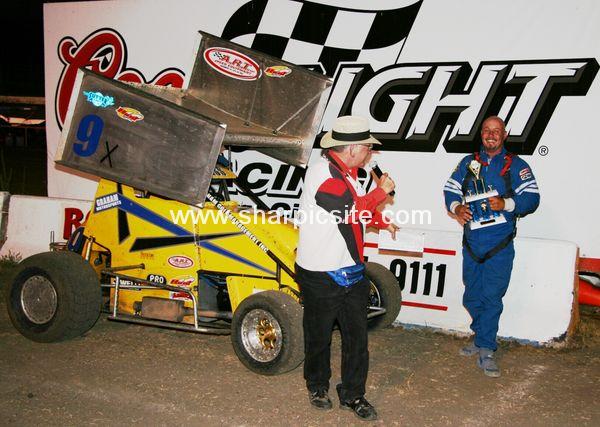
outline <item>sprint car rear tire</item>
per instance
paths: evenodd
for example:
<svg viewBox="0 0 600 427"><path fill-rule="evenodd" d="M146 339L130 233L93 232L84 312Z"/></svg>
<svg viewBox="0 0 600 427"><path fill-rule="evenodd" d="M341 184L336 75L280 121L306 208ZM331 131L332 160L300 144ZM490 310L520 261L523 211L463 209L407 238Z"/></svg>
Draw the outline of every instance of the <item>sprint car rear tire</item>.
<svg viewBox="0 0 600 427"><path fill-rule="evenodd" d="M81 335L90 329L99 317L102 299L100 283L94 270L80 255L65 251L56 251L37 254L25 259L18 265L7 283L5 297L8 312L11 322L20 333L29 339L38 342L56 342L70 339Z"/></svg>
<svg viewBox="0 0 600 427"><path fill-rule="evenodd" d="M369 319L368 325L370 330L382 329L389 326L394 322L398 315L400 310L402 301L400 285L392 272L383 266L379 264L371 262L366 262L366 274L371 283L371 287L369 297L369 305L375 307L382 307L386 309L386 314Z"/></svg>
<svg viewBox="0 0 600 427"><path fill-rule="evenodd" d="M231 339L234 350L239 359L247 368L256 373L264 375L276 375L295 369L304 359L302 316L302 306L290 296L278 291L264 291L250 296L243 300L233 314Z"/></svg>

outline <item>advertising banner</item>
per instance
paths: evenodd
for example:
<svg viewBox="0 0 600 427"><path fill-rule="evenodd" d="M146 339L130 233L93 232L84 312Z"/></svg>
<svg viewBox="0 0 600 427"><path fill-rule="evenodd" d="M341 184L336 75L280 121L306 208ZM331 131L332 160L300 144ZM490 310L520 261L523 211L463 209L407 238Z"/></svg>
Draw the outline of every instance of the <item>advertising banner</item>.
<svg viewBox="0 0 600 427"><path fill-rule="evenodd" d="M600 5L591 0L563 1L557 0L507 1L502 3L473 0L368 1L325 0L317 2L285 0L190 1L131 0L46 4L44 9L48 155L48 192L49 196L90 199L95 192L94 179L54 165L54 157L78 67L85 67L113 79L181 87L192 70L195 37L199 29L329 75L335 80L322 124L322 131L329 130L335 116L350 114L368 116L373 134L384 143L374 158L382 169L395 178L398 188L392 209L414 209L431 211L431 223L411 225L437 230L457 231L457 224L446 215L441 196L442 186L461 157L479 147L481 123L485 117L496 113L507 121L507 149L523 157L533 167L543 200L534 219L527 218L519 223L519 235L574 241L584 257L600 257L600 230L595 223L595 211L581 202L600 192L597 168L591 163L600 153L594 134L587 129L600 105L598 70L600 27L589 24L600 19ZM246 153L234 156L240 176L266 196L268 204L292 209L301 190L303 171L264 156ZM575 208L578 219L562 217L560 205Z"/></svg>
<svg viewBox="0 0 600 427"><path fill-rule="evenodd" d="M505 299L512 302L502 319L500 335L544 343L564 335L571 322L574 293L573 278L577 257L600 258L600 233L593 196L600 193L600 174L595 164L600 152L595 133L590 131L600 108L600 79L598 75L600 52L600 3L593 0L508 0L500 3L489 0L319 0L247 0L193 1L130 0L44 4L44 12L49 196L91 200L97 180L53 163L78 68L84 67L111 79L185 88L194 64L194 43L200 30L327 75L334 81L319 131L329 131L336 117L349 114L368 117L373 136L383 143L371 157L396 181L396 196L385 208L399 226L422 231L427 250L418 257L381 255L371 234L369 257L389 267L398 277L406 301L399 321L467 332L469 318L460 301L462 293L460 240L461 228L446 212L441 190L462 156L479 150L483 119L496 114L506 122L508 150L526 160L536 178L542 201L536 213L518 221L517 256L511 285ZM264 199L267 205L294 214L302 191L304 168L288 165L258 152L237 147L230 154L238 178ZM554 297L534 302L536 310L524 310L519 301L530 304L537 298L534 289ZM248 102L238 93L226 92L229 105ZM367 168L358 175L368 188L373 184ZM285 69L272 69L270 79L286 73ZM320 155L317 135L311 161ZM235 69L240 80L251 71ZM247 202L232 186L232 197ZM249 80L266 77L249 73Z"/></svg>

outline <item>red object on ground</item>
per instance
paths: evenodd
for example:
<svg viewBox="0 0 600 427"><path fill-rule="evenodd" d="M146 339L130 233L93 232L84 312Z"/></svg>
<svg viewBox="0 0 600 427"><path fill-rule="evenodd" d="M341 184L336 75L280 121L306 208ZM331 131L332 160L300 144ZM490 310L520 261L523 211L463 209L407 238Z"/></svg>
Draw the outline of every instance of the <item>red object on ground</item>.
<svg viewBox="0 0 600 427"><path fill-rule="evenodd" d="M579 278L579 303L587 305L600 306L600 289Z"/></svg>

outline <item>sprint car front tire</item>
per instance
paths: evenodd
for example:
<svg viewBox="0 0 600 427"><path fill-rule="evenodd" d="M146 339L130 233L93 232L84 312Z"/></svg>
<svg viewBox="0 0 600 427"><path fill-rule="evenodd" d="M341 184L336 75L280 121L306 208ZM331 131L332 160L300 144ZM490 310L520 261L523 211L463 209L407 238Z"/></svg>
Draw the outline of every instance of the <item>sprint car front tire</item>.
<svg viewBox="0 0 600 427"><path fill-rule="evenodd" d="M29 339L38 342L55 342L67 340L81 335L90 329L96 322L100 314L102 297L100 283L94 270L80 255L65 251L56 251L37 254L27 258L18 265L7 283L5 297L8 312L11 322L20 333Z"/></svg>
<svg viewBox="0 0 600 427"><path fill-rule="evenodd" d="M233 314L231 339L234 350L239 359L247 368L256 373L264 375L276 375L295 369L304 359L302 316L302 306L289 295L278 291L264 291L250 296L243 300Z"/></svg>
<svg viewBox="0 0 600 427"><path fill-rule="evenodd" d="M383 266L379 264L371 262L366 262L366 275L370 282L369 306L379 308L386 308L385 314L371 318L368 322L369 329L373 330L385 328L389 326L394 322L398 315L402 304L401 290L398 281L392 272Z"/></svg>

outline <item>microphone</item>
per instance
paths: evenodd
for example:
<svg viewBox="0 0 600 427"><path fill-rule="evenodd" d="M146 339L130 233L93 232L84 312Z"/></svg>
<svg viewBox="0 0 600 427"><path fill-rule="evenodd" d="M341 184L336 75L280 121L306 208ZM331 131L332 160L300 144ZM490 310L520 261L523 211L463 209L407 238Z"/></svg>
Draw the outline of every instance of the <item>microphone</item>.
<svg viewBox="0 0 600 427"><path fill-rule="evenodd" d="M373 161L368 165L372 168L371 169L377 177L377 178L381 178L383 174L382 170L379 167L376 161ZM392 190L389 194L390 196L394 196L395 194L395 190Z"/></svg>

